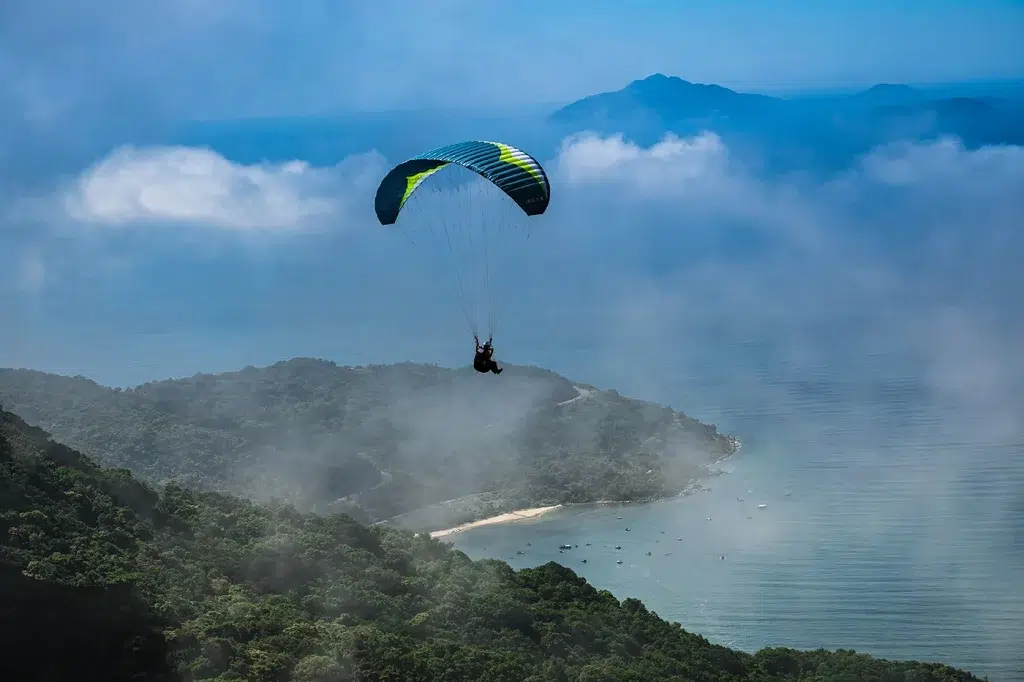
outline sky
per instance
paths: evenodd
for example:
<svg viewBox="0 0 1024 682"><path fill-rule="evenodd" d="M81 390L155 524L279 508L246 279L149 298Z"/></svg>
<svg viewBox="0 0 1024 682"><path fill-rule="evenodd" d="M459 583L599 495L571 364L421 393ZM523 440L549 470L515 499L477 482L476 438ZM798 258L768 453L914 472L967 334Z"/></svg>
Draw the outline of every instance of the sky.
<svg viewBox="0 0 1024 682"><path fill-rule="evenodd" d="M693 80L761 91L802 87L859 87L881 82L942 82L1024 76L1024 53L1018 45L1024 26L1024 4L1016 0L866 0L854 3L837 0L787 0L772 3L738 0L621 3L608 0L552 3L536 0L508 3L443 0L427 3L386 0L370 4L324 0L290 3L268 0L100 0L86 4L69 0L10 0L0 10L0 72L5 80L4 107L14 106L30 123L45 128L78 117L118 116L137 119L230 118L444 106L500 107L570 101L597 91L610 90L657 71Z"/></svg>
<svg viewBox="0 0 1024 682"><path fill-rule="evenodd" d="M300 4L247 1L6 2L0 10L0 72L5 82L0 109L10 126L0 126L0 243L3 247L0 294L16 323L0 345L1 363L80 372L116 383L311 354L359 362L411 359L458 365L464 330L453 296L418 286L424 278L445 280L436 264L374 232L369 206L375 183L391 162L368 137L360 150L327 163L298 158L260 164L258 147L243 161L215 149L179 145L166 127L195 118L239 118L433 106L472 107L477 111L572 99L660 71L738 87L834 87L883 82L997 78L1024 75L1024 52L1012 42L1024 28L1024 3L1012 2L629 3L533 3L503 4L448 0L428 4L307 2ZM505 291L509 313L502 321L509 361L572 365L600 316L581 311L581 300L607 301L621 285L657 292L702 254L720 255L744 243L747 256L775 247L758 224L785 221L783 209L799 211L799 222L856 223L876 213L874 194L918 197L915 212L937 204L917 196L956 179L974 183L961 164L993 164L991 183L969 189L1000 226L1020 207L1000 190L1017 178L1015 150L911 145L852 160L845 181L774 183L741 165L714 134L666 141L648 151L609 139L569 138L542 160L560 180L550 214L512 261L511 277L530 273ZM685 210L658 195L656 178L666 174L707 192L688 199ZM888 158L910 178L879 185L863 165ZM682 230L695 222L731 226L730 230ZM740 190L755 192L741 212L733 205ZM619 178L613 190L595 184L604 173ZM927 215L944 221L969 209L956 204L951 214ZM989 267L971 276L1002 277L1002 269ZM720 174L741 186L715 185ZM801 239L829 241L812 230Z"/></svg>

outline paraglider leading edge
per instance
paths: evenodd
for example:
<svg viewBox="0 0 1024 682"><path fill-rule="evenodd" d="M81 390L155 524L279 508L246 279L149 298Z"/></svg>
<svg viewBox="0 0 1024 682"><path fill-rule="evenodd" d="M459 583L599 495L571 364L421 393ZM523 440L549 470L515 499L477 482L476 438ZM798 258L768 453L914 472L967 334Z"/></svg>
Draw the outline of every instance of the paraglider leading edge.
<svg viewBox="0 0 1024 682"><path fill-rule="evenodd" d="M381 181L375 196L375 211L380 224L385 226L394 224L406 202L423 181L449 164L457 164L479 174L503 191L529 216L544 214L550 200L550 186L545 172L536 159L516 148L503 143L482 141L468 141L440 147L412 158L393 168Z"/></svg>

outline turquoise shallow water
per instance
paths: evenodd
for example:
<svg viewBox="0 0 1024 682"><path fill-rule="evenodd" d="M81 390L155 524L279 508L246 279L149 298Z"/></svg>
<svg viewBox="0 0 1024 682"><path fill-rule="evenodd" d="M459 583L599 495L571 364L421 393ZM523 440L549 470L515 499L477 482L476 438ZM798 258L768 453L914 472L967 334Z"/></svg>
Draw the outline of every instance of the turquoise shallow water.
<svg viewBox="0 0 1024 682"><path fill-rule="evenodd" d="M520 568L557 560L620 598L639 597L655 612L717 642L746 650L769 646L847 648L884 657L943 661L998 680L1024 681L1024 472L1024 449L1017 433L954 423L934 405L917 402L913 388L904 380L879 387L887 400L858 403L834 389L810 392L775 410L738 409L718 411L716 421L747 440L741 453L722 465L729 473L710 480L711 492L645 505L564 508L536 520L478 529L452 537L456 546L474 558L496 557ZM580 546L559 552L562 542ZM795 415L809 415L800 428Z"/></svg>

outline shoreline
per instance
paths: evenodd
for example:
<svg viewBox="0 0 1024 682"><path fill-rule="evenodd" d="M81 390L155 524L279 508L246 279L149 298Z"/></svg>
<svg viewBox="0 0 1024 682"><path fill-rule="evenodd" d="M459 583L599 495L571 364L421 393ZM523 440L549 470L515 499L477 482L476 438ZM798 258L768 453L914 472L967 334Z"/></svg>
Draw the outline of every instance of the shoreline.
<svg viewBox="0 0 1024 682"><path fill-rule="evenodd" d="M454 527L429 532L430 538L439 539L465 531L484 526L510 523L537 518L555 510L568 507L609 506L623 506L639 504L648 504L692 495L709 490L696 479L678 492L664 497L642 498L631 500L598 500L585 502L567 503L538 507L519 509L478 520L464 523Z"/></svg>
<svg viewBox="0 0 1024 682"><path fill-rule="evenodd" d="M598 506L644 504L694 495L701 492L710 491L710 489L702 485L702 480L707 480L725 474L725 471L713 467L737 454L742 446L742 442L737 438L729 436L735 449L729 454L705 464L709 472L706 477L692 479L676 493L661 497L626 500L599 500L587 502L570 503L520 509L465 523L449 528L428 532L432 539L441 539L468 530L484 526L502 524L537 518L554 510L569 506ZM584 396L578 396L575 400Z"/></svg>
<svg viewBox="0 0 1024 682"><path fill-rule="evenodd" d="M564 507L560 504L555 505L517 510L478 520L461 524L451 528L433 531L429 533L430 537L436 539L447 537L451 535L482 526L508 523L536 518L555 510Z"/></svg>

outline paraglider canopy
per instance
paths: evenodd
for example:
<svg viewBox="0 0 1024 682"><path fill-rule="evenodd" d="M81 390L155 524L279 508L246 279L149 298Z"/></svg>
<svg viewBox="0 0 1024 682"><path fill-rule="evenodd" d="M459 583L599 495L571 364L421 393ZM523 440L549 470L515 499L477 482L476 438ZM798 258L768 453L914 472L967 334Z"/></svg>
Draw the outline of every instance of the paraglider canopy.
<svg viewBox="0 0 1024 682"><path fill-rule="evenodd" d="M527 237L533 217L544 214L550 200L550 186L546 173L536 159L519 149L501 142L466 141L437 148L403 162L389 171L380 183L375 196L375 213L382 226L394 226L415 244L432 242L448 254L458 285L464 314L473 334L493 335L497 321L496 287L492 287L497 262L507 250L502 242L511 234L519 233Z"/></svg>
<svg viewBox="0 0 1024 682"><path fill-rule="evenodd" d="M381 182L375 197L375 211L381 226L393 225L397 220L400 212L420 184L432 175L450 164L457 164L480 175L500 189L529 216L544 214L550 199L550 186L544 170L535 159L519 149L503 143L482 141L468 141L440 147L412 158L392 169Z"/></svg>

